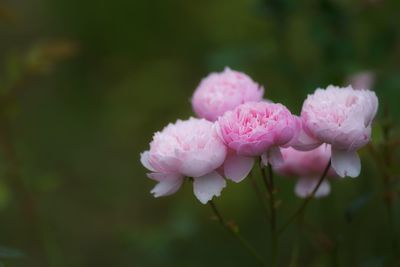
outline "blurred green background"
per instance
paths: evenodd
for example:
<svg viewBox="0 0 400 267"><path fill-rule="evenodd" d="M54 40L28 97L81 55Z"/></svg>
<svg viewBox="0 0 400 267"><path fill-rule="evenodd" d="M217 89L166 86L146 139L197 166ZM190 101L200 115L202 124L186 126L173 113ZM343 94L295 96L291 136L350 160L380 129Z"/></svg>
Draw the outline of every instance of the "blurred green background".
<svg viewBox="0 0 400 267"><path fill-rule="evenodd" d="M374 89L380 99L380 120L375 130L374 143L379 153L390 154L388 170L390 181L399 181L398 155L395 150L397 129L389 123L400 121L400 0L307 0L205 0L201 1L167 0L116 0L112 1L44 0L2 0L0 7L0 262L5 266L50 266L65 267L92 266L174 266L257 266L254 262L212 217L211 209L196 201L188 185L171 197L155 199L148 193L154 185L139 162L139 153L147 149L153 133L172 121L193 116L189 100L200 79L212 71L220 71L226 66L245 72L266 88L266 97L286 105L295 113L299 112L304 98L318 86L325 87L330 84L344 85L348 76L365 70L372 71L376 78ZM393 251L391 244L396 232L399 240L399 183L384 183L385 176L365 148L361 152L363 164L362 177L334 182L330 197L312 202L307 213L308 228L300 233L294 225L280 240L280 266L289 266L291 261L296 261L298 266L348 266L355 267L400 266L397 260L400 250ZM216 201L227 218L235 220L241 231L257 248L264 257L269 258L268 226L264 220L261 207L248 180L240 184L230 183ZM293 194L293 180L278 178L279 222L283 222L301 203ZM394 205L393 224L391 228L383 199ZM389 137L385 139L379 125L390 127ZM300 253L293 250L295 239L301 239Z"/></svg>

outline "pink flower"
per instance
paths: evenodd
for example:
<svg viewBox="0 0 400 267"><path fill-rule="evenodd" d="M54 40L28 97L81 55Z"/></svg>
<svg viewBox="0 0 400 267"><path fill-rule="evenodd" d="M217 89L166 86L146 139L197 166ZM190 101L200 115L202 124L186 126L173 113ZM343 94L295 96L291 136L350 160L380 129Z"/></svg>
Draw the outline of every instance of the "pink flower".
<svg viewBox="0 0 400 267"><path fill-rule="evenodd" d="M261 101L263 94L263 88L253 81L250 77L243 73L232 70L226 67L222 73L212 73L202 80L200 84L195 91L192 100L192 105L195 112L199 117L204 118L211 121L215 121L219 116L223 115L226 111L234 109L239 105L251 101Z"/></svg>
<svg viewBox="0 0 400 267"><path fill-rule="evenodd" d="M150 145L150 150L146 151L141 154L141 161L144 167L151 171L148 175L148 177L158 182L151 192L155 197L171 195L177 191L181 186L185 177L192 177L195 196L204 204L211 200L213 196L219 196L222 189L226 186L226 182L216 171L223 163L226 156L227 150L224 144L217 134L213 123L203 119L191 118L185 121L179 120L174 124L170 124L164 128L161 132L156 132Z"/></svg>
<svg viewBox="0 0 400 267"><path fill-rule="evenodd" d="M318 89L313 94L308 96L303 105L301 116L303 123L303 131L300 135L298 143L293 146L299 150L309 149L319 144L324 143L331 144L332 148L332 166L340 177L346 176L355 177L359 175L361 167L360 160L356 151L370 141L372 121L376 114L378 106L378 100L374 92L367 90L354 90L351 86L344 88L329 86L326 90Z"/></svg>
<svg viewBox="0 0 400 267"><path fill-rule="evenodd" d="M291 141L295 139L300 129L300 120L295 116L283 105L265 102L249 102L239 106L231 111L227 111L223 116L218 119L217 130L219 134L225 143L230 149L228 156L224 164L224 173L226 177L236 182L243 180L249 173L254 163L254 157L260 156L266 166L269 162L276 165L281 161L280 146L289 146Z"/></svg>
<svg viewBox="0 0 400 267"><path fill-rule="evenodd" d="M295 187L295 193L300 197L308 197L314 189L329 162L331 155L331 149L330 145L324 144L315 149L308 151L299 151L292 148L284 148L281 150L284 160L282 164L278 166L273 166L274 169L278 174L286 176L295 176L299 178ZM317 191L314 197L322 197L328 195L330 192L330 183L325 179ZM331 177L337 176L331 167L326 176Z"/></svg>

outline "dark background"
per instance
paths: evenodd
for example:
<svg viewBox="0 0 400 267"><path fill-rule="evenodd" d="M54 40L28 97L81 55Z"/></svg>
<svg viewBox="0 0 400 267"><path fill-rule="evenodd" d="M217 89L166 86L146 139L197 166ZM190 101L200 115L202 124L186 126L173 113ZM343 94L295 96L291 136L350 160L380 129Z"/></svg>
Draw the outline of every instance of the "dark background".
<svg viewBox="0 0 400 267"><path fill-rule="evenodd" d="M155 199L148 193L155 183L146 177L145 170L139 163L139 153L147 149L153 133L172 121L193 115L189 100L200 79L212 71L220 71L226 66L245 72L266 88L266 97L286 105L295 113L299 113L303 100L319 86L344 85L349 76L362 71L372 71L376 78L374 88L380 100L380 115L374 131L374 144L380 149L384 140L380 126L392 122L400 123L400 1L376 0L279 0L208 0L198 1L176 0L115 0L111 1L45 0L2 0L0 5L0 261L6 266L50 266L65 267L92 266L256 266L254 262L212 217L210 209L196 201L188 184L174 196ZM366 148L361 151L363 167L361 177L334 182L331 196L311 203L307 213L307 228L300 232L294 225L280 240L280 261L285 267L298 256L297 266L348 266L355 267L396 266L391 241L395 236L391 230L383 199L390 198L394 206L393 227L399 236L398 183L390 184L389 192L383 185L382 170ZM259 203L253 192L249 180L238 184L230 183L216 201L227 218L235 219L242 233L256 245L261 254L269 259L268 228ZM301 203L293 194L293 180L278 178L278 198L282 201L278 211L279 221L283 222ZM394 154L388 171L394 180L399 180L398 157ZM394 153L397 128L390 132L395 144L385 147ZM292 249L298 237L301 243L299 255Z"/></svg>

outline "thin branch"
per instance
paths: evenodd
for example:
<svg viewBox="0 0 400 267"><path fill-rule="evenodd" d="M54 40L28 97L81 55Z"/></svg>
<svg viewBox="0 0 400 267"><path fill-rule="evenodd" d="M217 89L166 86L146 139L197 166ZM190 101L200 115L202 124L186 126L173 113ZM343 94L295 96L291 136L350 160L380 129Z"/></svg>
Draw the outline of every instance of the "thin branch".
<svg viewBox="0 0 400 267"><path fill-rule="evenodd" d="M264 209L264 213L267 220L268 222L270 217L269 212L269 205L267 201L266 196L261 190L258 185L252 173L253 172L250 172L249 177L249 179L256 194L261 202Z"/></svg>
<svg viewBox="0 0 400 267"><path fill-rule="evenodd" d="M310 201L314 198L315 195L325 178L331 166L331 161L330 159L318 181L317 185L314 188L310 195L306 198L305 199L300 207L288 220L279 230L278 233L281 234L286 230L288 226L300 216L303 214Z"/></svg>
<svg viewBox="0 0 400 267"><path fill-rule="evenodd" d="M227 223L219 211L217 207L214 202L211 200L208 202L212 209L214 214L217 218L220 223L235 239L239 241L239 242L246 251L254 257L261 266L265 266L264 260L260 257L252 246L241 236L237 230Z"/></svg>
<svg viewBox="0 0 400 267"><path fill-rule="evenodd" d="M276 208L275 197L274 178L272 168L270 163L268 166L268 178L265 172L261 159L260 160L259 165L261 174L267 190L269 199L270 219L271 246L272 247L271 252L272 262L272 266L276 266L278 257L278 242L277 223Z"/></svg>

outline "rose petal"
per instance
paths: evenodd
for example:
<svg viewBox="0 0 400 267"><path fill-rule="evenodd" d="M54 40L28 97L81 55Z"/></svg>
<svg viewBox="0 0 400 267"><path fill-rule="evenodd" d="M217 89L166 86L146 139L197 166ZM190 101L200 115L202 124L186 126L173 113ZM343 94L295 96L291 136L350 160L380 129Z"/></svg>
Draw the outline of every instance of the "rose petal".
<svg viewBox="0 0 400 267"><path fill-rule="evenodd" d="M156 173L147 173L147 176L151 179L159 182L166 181L171 181L176 180L183 177L182 176L182 175L174 173L160 173L154 172Z"/></svg>
<svg viewBox="0 0 400 267"><path fill-rule="evenodd" d="M155 197L166 196L171 195L178 191L181 186L183 182L183 178L182 177L174 180L167 180L159 182L151 191L151 192L154 196Z"/></svg>
<svg viewBox="0 0 400 267"><path fill-rule="evenodd" d="M199 200L202 204L205 204L215 196L220 196L220 194L222 190L226 185L226 181L218 173L214 171L206 175L199 177L194 178L193 187L194 193L195 195Z"/></svg>
<svg viewBox="0 0 400 267"><path fill-rule="evenodd" d="M206 160L210 160L208 159L200 159L196 158L196 155L191 154L185 158L180 168L180 172L190 177L198 177L206 174L210 171L211 167L211 163Z"/></svg>
<svg viewBox="0 0 400 267"><path fill-rule="evenodd" d="M254 158L250 157L242 156L235 154L231 154L227 156L227 157L224 164L224 173L227 179L229 179L237 183L241 182L243 179L247 177L251 170L254 164Z"/></svg>
<svg viewBox="0 0 400 267"><path fill-rule="evenodd" d="M266 152L262 154L261 157L261 162L264 166L268 166L269 165L269 161L268 158L269 160L268 153Z"/></svg>
<svg viewBox="0 0 400 267"><path fill-rule="evenodd" d="M295 130L289 127L286 127L282 129L278 136L274 140L277 145L283 145L287 143L292 139L295 134Z"/></svg>
<svg viewBox="0 0 400 267"><path fill-rule="evenodd" d="M279 147L271 147L268 152L268 160L271 165L275 167L277 167L281 166L284 162L284 160L281 151Z"/></svg>
<svg viewBox="0 0 400 267"><path fill-rule="evenodd" d="M143 166L149 170L154 172L156 171L151 165L149 161L149 151L144 151L144 152L140 154L140 160Z"/></svg>
<svg viewBox="0 0 400 267"><path fill-rule="evenodd" d="M322 144L322 142L318 140L313 138L309 135L302 129L299 134L297 138L297 140L293 141L292 146L294 148L297 150L304 151L312 150L316 148Z"/></svg>
<svg viewBox="0 0 400 267"><path fill-rule="evenodd" d="M348 176L353 178L359 176L361 170L361 166L360 159L356 151L349 151L337 150L333 148L332 149L332 157L331 161L332 163L332 167L340 177L344 177Z"/></svg>
<svg viewBox="0 0 400 267"><path fill-rule="evenodd" d="M318 182L318 178L314 178L304 177L305 178L300 178L297 182L295 187L295 191L296 195L302 198L305 198L311 195L312 192L315 188ZM316 198L324 197L330 194L330 183L326 180L324 180L316 192L314 196Z"/></svg>

